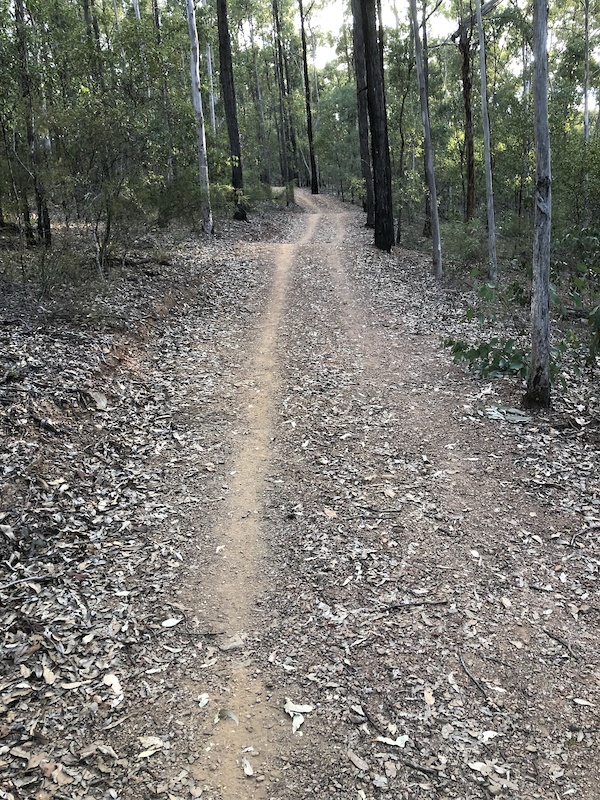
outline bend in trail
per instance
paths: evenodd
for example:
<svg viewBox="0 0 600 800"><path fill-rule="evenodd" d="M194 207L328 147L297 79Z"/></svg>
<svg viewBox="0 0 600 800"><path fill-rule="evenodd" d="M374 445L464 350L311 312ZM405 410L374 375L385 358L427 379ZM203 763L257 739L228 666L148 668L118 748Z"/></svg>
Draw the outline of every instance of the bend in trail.
<svg viewBox="0 0 600 800"><path fill-rule="evenodd" d="M577 697L589 696L593 668L553 658L562 637L544 633L549 608L537 574L554 570L541 536L570 529L572 516L551 509L527 488L517 439L484 421L474 423L462 410L479 390L449 365L432 324L440 303L435 285L412 254L376 252L359 226L362 216L331 198L298 193L305 213L293 215L286 241L241 243L227 256L226 269L242 269L251 289L229 317L229 329L192 327L176 361L179 413L195 446L169 478L171 489L191 497L182 522L190 532L190 558L174 607L184 613L189 646L167 685L170 695L155 703L154 718L175 727L164 787L186 783L191 794L214 800L289 800L306 797L375 798L380 796L478 798L518 789L522 797L553 797L555 778L541 768L555 757L547 741L548 730L564 739L565 682ZM566 761L573 785L587 786L585 771L577 773L577 762L592 740L587 732L571 741ZM283 709L286 699L312 708L296 733ZM551 609L557 621L569 613L560 600ZM574 646L583 646L588 632L582 627ZM583 566L570 563L583 583Z"/></svg>

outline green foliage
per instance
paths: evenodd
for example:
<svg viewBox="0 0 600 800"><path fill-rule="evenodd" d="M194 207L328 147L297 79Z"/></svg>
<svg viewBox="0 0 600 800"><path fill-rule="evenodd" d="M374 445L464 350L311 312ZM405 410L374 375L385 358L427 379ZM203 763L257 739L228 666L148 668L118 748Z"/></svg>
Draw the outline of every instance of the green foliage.
<svg viewBox="0 0 600 800"><path fill-rule="evenodd" d="M499 339L494 337L477 345L470 345L466 342L449 337L443 341L443 345L451 350L454 363L465 363L469 369L482 377L501 377L505 375L516 375L522 378L526 376L528 367L529 355L526 351L518 347L513 339Z"/></svg>
<svg viewBox="0 0 600 800"><path fill-rule="evenodd" d="M518 377L522 379L526 378L530 360L530 351L518 346L515 340L510 338L504 339L494 337L473 346L464 341L449 337L443 340L443 346L449 348L453 355L453 361L458 364L464 363L468 369L483 378L500 378L507 375ZM550 359L550 372L552 380L560 379L560 374L562 359L568 348L568 344L564 339L551 348Z"/></svg>

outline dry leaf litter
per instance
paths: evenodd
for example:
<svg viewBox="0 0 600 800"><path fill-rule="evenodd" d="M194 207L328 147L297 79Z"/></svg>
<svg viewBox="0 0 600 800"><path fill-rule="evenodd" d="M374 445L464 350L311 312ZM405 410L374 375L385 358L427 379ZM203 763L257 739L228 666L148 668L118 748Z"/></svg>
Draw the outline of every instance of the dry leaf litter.
<svg viewBox="0 0 600 800"><path fill-rule="evenodd" d="M424 257L398 249L390 256L374 251L359 212L322 197L304 212L256 218L250 227L229 225L215 241L164 239L154 231L136 247L170 247L172 263L152 267L152 276L124 275L115 294L105 293L90 313L8 296L3 314L1 578L0 798L226 798L222 791L218 731L243 730L237 766L246 797L289 799L301 797L379 798L600 797L593 763L597 757L600 668L598 664L598 393L592 384L574 381L549 414L518 411L521 388L515 379L482 382L453 365L441 337L477 337L475 323L464 320L470 297L434 284ZM234 457L243 436L251 341L269 303L274 248L299 241L310 214L320 213L310 240L296 246L277 340L271 450L260 522L268 551L257 578L252 629L224 639L220 619L202 603L229 545L214 538L215 525L235 482ZM270 708L278 725L261 733L252 723L253 709L231 708L229 681L240 662L261 685L255 704Z"/></svg>

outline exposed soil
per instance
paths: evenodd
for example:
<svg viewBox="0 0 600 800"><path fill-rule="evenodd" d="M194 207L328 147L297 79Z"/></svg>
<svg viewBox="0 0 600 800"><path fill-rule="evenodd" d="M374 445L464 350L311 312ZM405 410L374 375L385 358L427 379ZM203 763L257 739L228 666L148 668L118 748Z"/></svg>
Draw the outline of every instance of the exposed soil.
<svg viewBox="0 0 600 800"><path fill-rule="evenodd" d="M597 771L600 700L598 597L600 506L597 394L558 396L554 411L536 416L518 409L522 389L515 379L484 382L455 367L439 339L468 329L460 296L435 284L423 256L398 249L390 256L374 250L361 213L332 198L298 193L301 211L230 228L215 242L180 241L174 267L183 278L174 300L142 339L77 334L116 359L79 373L68 347L58 385L79 388L79 405L39 395L41 380L5 376L2 541L5 570L0 579L0 599L5 604L0 710L0 797L257 799L340 798L600 798Z"/></svg>

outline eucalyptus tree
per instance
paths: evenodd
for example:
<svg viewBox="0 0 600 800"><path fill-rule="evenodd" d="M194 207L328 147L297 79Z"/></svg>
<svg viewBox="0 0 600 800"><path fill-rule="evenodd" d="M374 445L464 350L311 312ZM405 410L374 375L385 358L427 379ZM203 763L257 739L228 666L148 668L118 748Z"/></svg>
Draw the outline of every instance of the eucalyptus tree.
<svg viewBox="0 0 600 800"><path fill-rule="evenodd" d="M204 118L202 102L199 63L199 45L194 0L186 0L187 16L190 45L190 67L192 100L195 113L199 184L201 192L201 213L203 230L207 233L212 233L214 229L210 192L210 187Z"/></svg>
<svg viewBox="0 0 600 800"><path fill-rule="evenodd" d="M416 0L410 0L411 19L415 45L415 56L423 127L424 153L427 185L429 193L431 222L433 266L434 273L437 278L442 278L442 262L441 243L437 194L434 167L433 147L431 134L426 77L424 69L422 47L418 21Z"/></svg>
<svg viewBox="0 0 600 800"><path fill-rule="evenodd" d="M317 168L315 154L311 100L311 83L309 78L305 14L304 8L302 0L298 0L299 6L301 32L302 54L302 59L306 113L308 146L309 150L310 170L311 190L312 194L318 194L319 192Z"/></svg>
<svg viewBox="0 0 600 800"><path fill-rule="evenodd" d="M352 0L353 30L353 57L357 99L358 129L361 169L361 173L365 188L366 227L374 228L374 218L375 214L374 203L373 177L372 173L369 136L369 125L364 38L360 5L360 0Z"/></svg>
<svg viewBox="0 0 600 800"><path fill-rule="evenodd" d="M23 102L21 110L27 148L21 148L18 155L15 144L13 147L16 159L33 186L36 201L38 241L46 246L51 245L51 227L46 188L43 176L44 140L39 136L37 115L40 89L39 82L34 78L32 64L34 46L30 41L33 36L34 21L30 11L23 0L15 0L14 10L15 16L18 74ZM28 219L28 207L24 196L23 208L25 219Z"/></svg>
<svg viewBox="0 0 600 800"><path fill-rule="evenodd" d="M480 64L481 98L484 145L487 221L488 227L488 277L494 282L497 278L496 234L491 154L490 133L487 94L487 77L484 34L482 16L481 4L480 0L475 0L479 42Z"/></svg>
<svg viewBox="0 0 600 800"><path fill-rule="evenodd" d="M534 190L534 226L533 281L531 308L531 357L527 381L527 389L524 401L527 406L549 408L551 398L549 316L551 217L552 202L548 105L548 64L547 41L548 13L547 0L533 0L534 94L534 120L536 163L536 170Z"/></svg>
<svg viewBox="0 0 600 800"><path fill-rule="evenodd" d="M244 186L243 180L242 157L237 112L230 31L229 26L227 4L227 0L217 0L217 23L219 42L219 71L227 129L229 141L232 177L232 184L235 192L241 192Z"/></svg>
<svg viewBox="0 0 600 800"><path fill-rule="evenodd" d="M380 249L389 252L394 244L394 227L391 170L382 53L382 41L383 31L378 28L376 6L375 0L360 0L361 19L364 39L368 103L371 140L374 192L375 200L374 237L376 246Z"/></svg>

